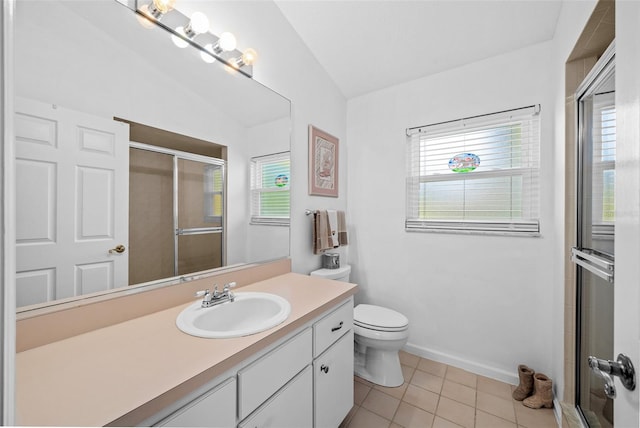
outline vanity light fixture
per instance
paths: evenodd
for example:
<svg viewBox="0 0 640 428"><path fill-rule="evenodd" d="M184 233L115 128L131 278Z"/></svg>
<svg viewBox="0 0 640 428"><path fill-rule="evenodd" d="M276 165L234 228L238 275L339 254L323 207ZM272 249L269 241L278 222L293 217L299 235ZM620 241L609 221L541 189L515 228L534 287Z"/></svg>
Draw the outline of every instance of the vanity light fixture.
<svg viewBox="0 0 640 428"><path fill-rule="evenodd" d="M135 2L137 6L136 13L143 26L147 27L154 24L169 32L173 43L180 48L185 48L190 45L197 49L203 61L210 63L218 61L247 76L252 77L254 64L257 58L257 52L253 49L248 49L241 53L236 47L236 38L232 33L223 32L219 37L209 32L209 20L203 12L195 12L189 18L175 8L176 0L127 0Z"/></svg>

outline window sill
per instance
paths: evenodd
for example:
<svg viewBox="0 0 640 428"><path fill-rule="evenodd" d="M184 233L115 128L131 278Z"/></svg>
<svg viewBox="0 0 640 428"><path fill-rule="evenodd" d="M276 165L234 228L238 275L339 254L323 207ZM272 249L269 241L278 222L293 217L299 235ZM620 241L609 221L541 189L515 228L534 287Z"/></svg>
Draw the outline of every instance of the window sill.
<svg viewBox="0 0 640 428"><path fill-rule="evenodd" d="M290 225L290 218L272 218L256 217L252 217L250 221L250 225L268 226L272 226L289 227Z"/></svg>
<svg viewBox="0 0 640 428"><path fill-rule="evenodd" d="M487 222L477 221L436 221L414 220L407 220L405 226L405 231L410 232L444 233L476 235L510 236L533 237L540 237L541 235L538 221L526 221L515 223Z"/></svg>

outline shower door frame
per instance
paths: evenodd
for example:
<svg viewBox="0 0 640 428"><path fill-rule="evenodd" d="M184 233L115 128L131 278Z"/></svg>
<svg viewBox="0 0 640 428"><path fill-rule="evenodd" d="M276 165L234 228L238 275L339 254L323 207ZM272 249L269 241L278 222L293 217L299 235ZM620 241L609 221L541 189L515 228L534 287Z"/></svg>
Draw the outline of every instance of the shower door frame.
<svg viewBox="0 0 640 428"><path fill-rule="evenodd" d="M221 159L157 146L131 141L128 147L172 156L173 173L173 213L174 235L174 276L180 276L178 265L179 260L178 247L178 241L180 236L201 234L210 234L219 233L221 236L221 266L225 266L227 263L226 221L226 208L227 202L226 193L226 161ZM223 204L222 213L221 226L201 228L180 228L178 214L178 195L179 191L178 178L179 178L178 163L179 159L219 166L222 170L222 189L223 194L222 198Z"/></svg>
<svg viewBox="0 0 640 428"><path fill-rule="evenodd" d="M593 90L612 75L615 75L615 42L610 45L590 72L579 86L575 94L577 117L576 121L578 141L577 140L576 175L576 248L582 248L583 238L584 213L583 198L585 193L584 184L584 142L586 138L591 138L591 129L586 130L588 125L584 115L592 113L593 106L589 106L589 111L585 111L582 101L584 97L593 94ZM610 282L612 287L614 286L614 273L615 259L608 264L599 265L586 260L587 267L575 261L581 258L575 254L580 252L573 248L572 253L572 260L575 264L576 273L575 278L576 289L575 340L575 382L574 386L575 396L575 407L584 427L589 426L581 406L581 390L582 386L581 369L581 359L586 358L582 353L582 334L583 296L582 283L584 273L583 269ZM585 131L589 132L589 135L585 135Z"/></svg>

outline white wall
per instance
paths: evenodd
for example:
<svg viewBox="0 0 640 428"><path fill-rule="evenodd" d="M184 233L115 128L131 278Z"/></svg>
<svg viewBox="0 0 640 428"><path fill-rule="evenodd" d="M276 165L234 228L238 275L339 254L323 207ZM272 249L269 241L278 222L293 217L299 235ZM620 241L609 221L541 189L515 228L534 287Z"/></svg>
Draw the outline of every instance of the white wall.
<svg viewBox="0 0 640 428"><path fill-rule="evenodd" d="M348 105L348 122L349 158L359 160L349 164L349 207L352 217L352 234L351 263L354 267L354 280L363 287L356 300L383 304L404 313L410 319L410 337L406 348L429 357L512 382L518 363L524 363L542 372L551 370L551 332L554 328L552 311L553 277L553 250L557 237L553 228L554 183L550 178L553 172L553 137L554 109L548 63L553 44L548 42L349 100ZM405 128L541 103L541 237L515 237L405 232Z"/></svg>

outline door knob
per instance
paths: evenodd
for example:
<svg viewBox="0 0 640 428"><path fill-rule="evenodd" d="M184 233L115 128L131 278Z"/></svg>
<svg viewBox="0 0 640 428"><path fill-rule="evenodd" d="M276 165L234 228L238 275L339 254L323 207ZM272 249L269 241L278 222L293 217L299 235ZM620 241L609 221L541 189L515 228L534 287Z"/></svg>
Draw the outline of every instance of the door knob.
<svg viewBox="0 0 640 428"><path fill-rule="evenodd" d="M619 354L616 361L604 360L591 356L588 357L588 363L591 369L605 380L605 395L610 398L616 398L616 390L612 376L618 376L621 382L626 389L631 390L635 390L635 371L631 360L623 354Z"/></svg>
<svg viewBox="0 0 640 428"><path fill-rule="evenodd" d="M117 245L116 247L111 249L108 251L110 254L115 253L121 254L121 253L125 252L126 248L124 245Z"/></svg>

